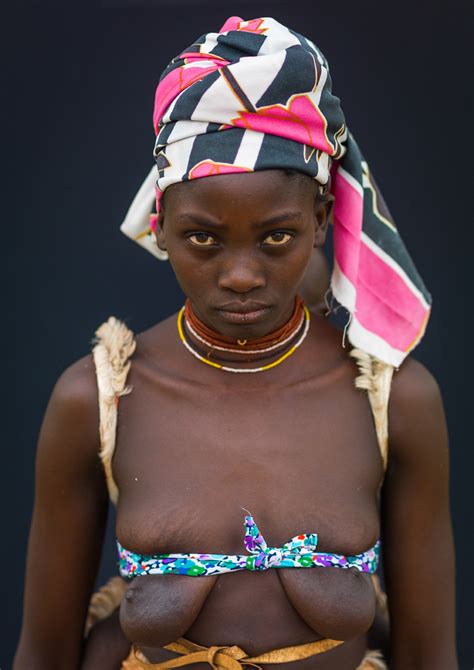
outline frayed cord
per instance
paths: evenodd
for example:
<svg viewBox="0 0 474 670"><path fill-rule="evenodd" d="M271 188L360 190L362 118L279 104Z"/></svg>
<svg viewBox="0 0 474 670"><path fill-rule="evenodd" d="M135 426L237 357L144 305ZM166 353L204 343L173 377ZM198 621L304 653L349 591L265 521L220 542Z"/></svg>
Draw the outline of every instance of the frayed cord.
<svg viewBox="0 0 474 670"><path fill-rule="evenodd" d="M324 295L324 302L327 310L324 316L328 316L330 314L336 314L341 307L341 306L337 301L332 291L332 287L328 287Z"/></svg>
<svg viewBox="0 0 474 670"><path fill-rule="evenodd" d="M347 330L349 327L353 317L353 313L351 312L349 312L349 317L344 327L342 341L342 347L345 348L345 341Z"/></svg>
<svg viewBox="0 0 474 670"><path fill-rule="evenodd" d="M333 309L332 305L333 304L329 304L328 297L332 298L331 299L331 303L332 303L334 297L331 291L331 286L330 288L329 286L324 295L324 301L327 311L326 311L324 316L327 316L332 313Z"/></svg>

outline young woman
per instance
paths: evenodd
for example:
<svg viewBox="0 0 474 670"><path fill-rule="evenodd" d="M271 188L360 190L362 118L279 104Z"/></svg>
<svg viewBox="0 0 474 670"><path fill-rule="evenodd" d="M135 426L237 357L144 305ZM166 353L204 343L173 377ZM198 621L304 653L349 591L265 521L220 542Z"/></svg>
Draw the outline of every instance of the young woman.
<svg viewBox="0 0 474 670"><path fill-rule="evenodd" d="M172 61L159 80L155 109L157 180L155 213L148 220L149 188L156 174L146 180L122 229L158 257L168 256L187 299L184 310L136 336L113 317L98 329L94 352L67 369L56 384L42 427L38 450L36 499L29 546L23 630L13 668L121 668L125 670L183 667L347 670L387 667L379 655L368 651L368 637L377 609L375 571L382 551L390 617L391 669L456 669L454 636L453 547L449 512L447 434L439 388L430 373L408 354L424 334L431 299L409 257L333 94L326 59L313 43L270 18L247 21L232 16L218 33L205 34ZM335 263L331 280L332 293L351 313L347 336L319 314L310 313L299 294L314 252L324 244L330 219L334 226ZM116 504L121 579L89 605L104 533L109 495ZM82 636L89 607L88 629L98 619L85 646Z"/></svg>

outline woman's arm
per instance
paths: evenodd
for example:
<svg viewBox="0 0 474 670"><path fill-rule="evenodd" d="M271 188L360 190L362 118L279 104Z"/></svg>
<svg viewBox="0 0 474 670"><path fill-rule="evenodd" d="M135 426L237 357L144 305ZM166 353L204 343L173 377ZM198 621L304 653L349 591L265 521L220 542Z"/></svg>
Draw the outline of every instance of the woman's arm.
<svg viewBox="0 0 474 670"><path fill-rule="evenodd" d="M40 432L37 452L35 501L28 548L23 619L21 634L13 666L14 670L78 670L81 661L84 622L99 563L107 516L108 498L105 482L99 457L99 417L94 365L91 356L87 356L68 368L61 376L56 384L49 402Z"/></svg>
<svg viewBox="0 0 474 670"><path fill-rule="evenodd" d="M382 530L384 553L384 566L391 623L391 670L454 670L458 667L455 645L454 553L449 503L449 459L447 431L441 394L435 379L420 363L409 357L394 376L389 409L389 466L383 489L382 506Z"/></svg>

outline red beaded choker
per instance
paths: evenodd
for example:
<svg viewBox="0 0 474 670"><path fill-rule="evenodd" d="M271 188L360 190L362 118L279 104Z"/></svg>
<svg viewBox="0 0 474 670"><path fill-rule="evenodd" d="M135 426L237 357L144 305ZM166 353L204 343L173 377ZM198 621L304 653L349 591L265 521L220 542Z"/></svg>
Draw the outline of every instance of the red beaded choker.
<svg viewBox="0 0 474 670"><path fill-rule="evenodd" d="M194 313L190 300L186 300L184 311L185 324L192 335L203 344L214 349L227 352L248 354L255 353L262 353L279 348L290 341L300 330L305 319L304 301L297 295L293 313L289 320L277 330L262 337L249 340L235 340L208 328Z"/></svg>

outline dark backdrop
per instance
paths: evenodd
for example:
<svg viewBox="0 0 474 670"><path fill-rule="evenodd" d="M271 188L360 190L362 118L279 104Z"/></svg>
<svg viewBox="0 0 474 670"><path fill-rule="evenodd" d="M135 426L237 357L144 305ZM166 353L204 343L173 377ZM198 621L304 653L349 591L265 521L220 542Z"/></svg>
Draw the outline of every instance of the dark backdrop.
<svg viewBox="0 0 474 670"><path fill-rule="evenodd" d="M469 99L467 5L430 2L372 2L238 1L224 3L159 0L140 2L104 0L99 8L58 10L41 3L12 12L3 26L2 42L7 80L2 86L2 183L4 187L2 233L4 281L3 344L4 441L2 451L2 614L0 668L9 669L20 626L25 553L33 497L35 445L42 416L55 379L67 365L88 352L95 328L111 313L125 320L137 332L175 311L183 300L168 264L160 263L120 233L118 227L139 184L151 166L154 135L151 122L154 91L161 70L174 55L204 31L218 30L228 15L239 14L247 18L270 15L314 39L329 59L336 94L342 99L346 117L381 187L413 258L435 299L427 334L415 354L436 376L445 399L452 451L452 508L457 551L459 653L463 670L473 666L469 584L471 551L468 501L473 460L469 435L470 409L468 324L473 296L469 289L471 198L467 188L468 148L472 119L468 109ZM115 572L111 520L99 582Z"/></svg>

